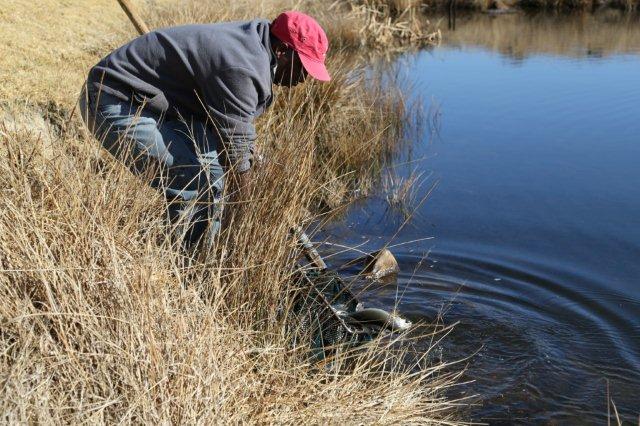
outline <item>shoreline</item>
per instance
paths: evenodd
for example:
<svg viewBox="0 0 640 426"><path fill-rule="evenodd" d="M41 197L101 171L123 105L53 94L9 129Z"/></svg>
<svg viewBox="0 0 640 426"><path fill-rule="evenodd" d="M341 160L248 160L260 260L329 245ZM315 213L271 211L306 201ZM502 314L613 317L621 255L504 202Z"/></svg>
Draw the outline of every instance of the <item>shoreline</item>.
<svg viewBox="0 0 640 426"><path fill-rule="evenodd" d="M418 361L406 365L405 352L377 339L356 353L342 353L320 365L308 361L308 345L293 346L280 308L289 293L295 242L290 238L288 223L305 223L310 219L304 212L332 209L348 201L352 188L366 189L384 158L402 140L406 107L398 92L366 82L362 65L348 64L344 58L356 49L433 43L434 32L430 25L391 14L379 21L379 12L362 9L326 11L313 1L306 5L327 27L335 46L330 65L334 78L330 84L310 83L294 90L279 91L275 104L257 123L261 147L270 161L257 170L247 205L239 210L238 219L216 242L214 251L192 258L180 253L164 222L164 203L160 195L106 154L84 128L73 105L89 66L135 33L115 1L100 0L89 9L84 1L72 0L61 6L55 1L25 6L23 2L9 3L13 27L0 34L13 42L5 48L1 71L10 77L0 88L5 100L1 108L0 186L6 196L0 222L0 292L3 296L2 365L4 387L0 402L5 418L18 422L257 422L261 423L352 422L457 422L459 401L446 400L442 391L458 381L456 373L440 373L444 366ZM260 10L250 1L229 6L226 2L155 3L155 10L142 9L150 27L202 21L212 22L274 15L287 5L275 0L261 3ZM281 167L294 159L297 167Z"/></svg>

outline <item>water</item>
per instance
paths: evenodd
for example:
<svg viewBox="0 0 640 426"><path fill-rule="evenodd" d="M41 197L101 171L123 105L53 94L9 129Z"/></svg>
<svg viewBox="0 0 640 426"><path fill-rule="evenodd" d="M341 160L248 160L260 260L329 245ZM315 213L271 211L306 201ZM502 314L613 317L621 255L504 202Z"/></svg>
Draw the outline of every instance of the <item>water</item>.
<svg viewBox="0 0 640 426"><path fill-rule="evenodd" d="M441 314L445 324L460 323L439 348L446 361L471 356L464 378L474 382L456 389L454 396L479 395L467 412L472 420L500 424L522 423L601 424L607 421L607 387L623 419L637 424L640 405L640 22L636 17L610 12L598 15L546 16L472 16L457 20L455 31L447 31L442 47L400 57L394 66L412 88L409 99L418 94L427 113L421 137L399 155L390 171L401 178L422 173L409 206L416 210L403 228L406 215L386 202L384 192L354 204L343 218L326 229L326 239L367 250L427 237L433 238L391 248L403 269L396 284L380 284L366 292L366 301L373 305L393 306L400 294L399 309L413 320L432 321ZM332 258L334 265L355 257L350 252ZM423 197L435 182L438 186L423 203Z"/></svg>

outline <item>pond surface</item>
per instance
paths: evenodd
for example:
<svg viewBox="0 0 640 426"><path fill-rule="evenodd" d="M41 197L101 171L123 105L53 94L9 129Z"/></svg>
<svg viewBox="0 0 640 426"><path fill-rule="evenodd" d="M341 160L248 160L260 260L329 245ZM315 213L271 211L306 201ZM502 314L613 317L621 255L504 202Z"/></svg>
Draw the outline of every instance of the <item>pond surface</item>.
<svg viewBox="0 0 640 426"><path fill-rule="evenodd" d="M387 174L404 179L419 176L403 203L394 207L385 199L395 186L390 178L381 193L353 204L343 220L330 224L323 238L366 251L410 241L391 249L402 267L396 284L375 284L363 298L371 305L394 306L413 320L431 322L441 314L444 325L460 322L437 350L447 362L471 356L464 379L474 381L455 390L454 396L478 395L467 412L472 420L494 423L602 424L607 421L607 387L623 419L637 424L640 411L640 19L610 11L602 14L575 16L477 15L457 18L455 31L445 30L443 44L437 48L403 56L395 64L401 77L412 89L406 96L422 104L425 110L421 136L397 157ZM336 254L331 263L339 264L355 257L353 253Z"/></svg>

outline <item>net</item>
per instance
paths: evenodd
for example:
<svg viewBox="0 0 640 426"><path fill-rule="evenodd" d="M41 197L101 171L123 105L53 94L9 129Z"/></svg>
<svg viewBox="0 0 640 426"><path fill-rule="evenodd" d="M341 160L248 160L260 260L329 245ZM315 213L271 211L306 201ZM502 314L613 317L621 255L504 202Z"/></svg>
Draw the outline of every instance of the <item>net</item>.
<svg viewBox="0 0 640 426"><path fill-rule="evenodd" d="M294 297L289 324L294 336L294 345L306 344L310 346L313 358L322 359L332 354L340 347L354 347L375 337L371 330L355 321L350 320L349 316L359 310L359 304L356 298L336 272L328 270L310 269L301 269L296 274L294 280Z"/></svg>

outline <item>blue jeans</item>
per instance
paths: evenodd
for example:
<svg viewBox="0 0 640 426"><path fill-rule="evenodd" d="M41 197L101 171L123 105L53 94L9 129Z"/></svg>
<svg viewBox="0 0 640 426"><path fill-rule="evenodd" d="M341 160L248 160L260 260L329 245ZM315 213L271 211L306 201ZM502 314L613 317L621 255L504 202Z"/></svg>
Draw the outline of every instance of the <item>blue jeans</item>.
<svg viewBox="0 0 640 426"><path fill-rule="evenodd" d="M216 137L203 122L191 120L166 119L131 102L125 102L106 93L97 93L88 86L81 94L79 106L85 123L93 134L112 155L130 168L133 173L152 177L149 185L163 192L168 203L168 215L177 235L183 240L185 248L190 248L205 237L209 245L219 230L222 213L222 197L224 184L223 169L219 163L216 148Z"/></svg>

